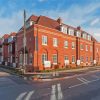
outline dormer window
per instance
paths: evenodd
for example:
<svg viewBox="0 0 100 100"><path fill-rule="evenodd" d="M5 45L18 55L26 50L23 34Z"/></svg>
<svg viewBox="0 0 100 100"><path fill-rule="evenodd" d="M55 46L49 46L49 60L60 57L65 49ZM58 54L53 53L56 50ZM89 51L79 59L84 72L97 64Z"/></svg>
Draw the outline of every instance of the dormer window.
<svg viewBox="0 0 100 100"><path fill-rule="evenodd" d="M88 35L88 40L92 41L91 40L91 36L89 35Z"/></svg>
<svg viewBox="0 0 100 100"><path fill-rule="evenodd" d="M70 35L74 36L74 29L69 28L68 33Z"/></svg>
<svg viewBox="0 0 100 100"><path fill-rule="evenodd" d="M29 21L27 22L26 23L26 28L27 28L33 25L35 23L33 21Z"/></svg>
<svg viewBox="0 0 100 100"><path fill-rule="evenodd" d="M84 33L82 34L82 38L87 39L87 35L88 34Z"/></svg>
<svg viewBox="0 0 100 100"><path fill-rule="evenodd" d="M67 27L63 26L61 26L61 32L65 33L66 35L67 33Z"/></svg>
<svg viewBox="0 0 100 100"><path fill-rule="evenodd" d="M81 32L77 31L76 34L77 37L81 37Z"/></svg>

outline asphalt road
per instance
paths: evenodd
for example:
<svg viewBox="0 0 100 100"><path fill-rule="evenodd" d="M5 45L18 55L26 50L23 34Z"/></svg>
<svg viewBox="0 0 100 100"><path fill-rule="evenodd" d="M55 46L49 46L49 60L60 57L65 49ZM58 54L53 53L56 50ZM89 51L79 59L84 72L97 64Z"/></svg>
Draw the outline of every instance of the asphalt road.
<svg viewBox="0 0 100 100"><path fill-rule="evenodd" d="M77 76L70 78L61 80L46 82L32 82L26 81L19 77L14 75L11 75L7 73L0 71L0 100L100 100L100 72L98 71L96 72L83 75Z"/></svg>

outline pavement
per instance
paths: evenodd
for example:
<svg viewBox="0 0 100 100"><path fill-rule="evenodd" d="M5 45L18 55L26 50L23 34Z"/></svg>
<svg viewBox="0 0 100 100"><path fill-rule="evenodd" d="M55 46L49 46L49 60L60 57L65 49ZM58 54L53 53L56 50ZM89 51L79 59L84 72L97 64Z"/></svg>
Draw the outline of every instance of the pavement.
<svg viewBox="0 0 100 100"><path fill-rule="evenodd" d="M81 75L71 77L67 79L58 80L52 81L43 82L33 81L33 82L25 80L22 78L15 75L10 74L1 70L0 71L1 75L0 76L0 100L100 100L100 72L98 67L98 70L95 71L91 73L79 74Z"/></svg>

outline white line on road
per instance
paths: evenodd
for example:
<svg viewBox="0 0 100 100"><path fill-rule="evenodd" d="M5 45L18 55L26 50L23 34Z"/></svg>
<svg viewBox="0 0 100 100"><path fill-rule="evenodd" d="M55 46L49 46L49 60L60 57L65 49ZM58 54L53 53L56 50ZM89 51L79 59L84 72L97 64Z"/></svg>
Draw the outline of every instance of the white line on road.
<svg viewBox="0 0 100 100"><path fill-rule="evenodd" d="M74 85L73 85L67 88L72 88L80 86L85 84L87 83L82 83ZM95 82L100 80L100 79L96 79L88 82L89 83Z"/></svg>
<svg viewBox="0 0 100 100"><path fill-rule="evenodd" d="M25 99L26 100L30 100L31 97L34 93L34 91L30 91L27 95Z"/></svg>
<svg viewBox="0 0 100 100"><path fill-rule="evenodd" d="M56 85L52 85L51 98L50 100L57 100L56 95Z"/></svg>
<svg viewBox="0 0 100 100"><path fill-rule="evenodd" d="M82 77L81 79L84 80L87 84L89 81Z"/></svg>
<svg viewBox="0 0 100 100"><path fill-rule="evenodd" d="M61 88L61 84L59 83L56 85L52 85L51 98L50 100L62 100L63 98L63 94Z"/></svg>
<svg viewBox="0 0 100 100"><path fill-rule="evenodd" d="M61 88L61 84L57 84L58 92L58 100L62 100L63 98L63 94Z"/></svg>
<svg viewBox="0 0 100 100"><path fill-rule="evenodd" d="M23 92L25 93L21 93L16 99L17 100L22 100L23 98L27 93L28 92Z"/></svg>
<svg viewBox="0 0 100 100"><path fill-rule="evenodd" d="M77 78L78 80L85 84L88 84L89 81L83 78Z"/></svg>

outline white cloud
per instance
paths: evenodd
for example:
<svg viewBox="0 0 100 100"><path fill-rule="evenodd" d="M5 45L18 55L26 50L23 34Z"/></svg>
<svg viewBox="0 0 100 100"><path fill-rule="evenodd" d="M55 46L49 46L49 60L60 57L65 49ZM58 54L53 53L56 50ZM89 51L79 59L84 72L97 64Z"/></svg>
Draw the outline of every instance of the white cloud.
<svg viewBox="0 0 100 100"><path fill-rule="evenodd" d="M63 20L63 22L69 25L75 26L75 27L77 26L86 24L86 23L90 22L92 23L89 23L89 25L93 25L92 26L98 23L99 20L100 22L100 20L97 16L97 18L91 15L99 8L100 8L100 3L91 3L89 4L84 6L80 6L76 4L76 5L74 4L68 8L64 10L61 10L61 7L63 6L56 7L58 8L54 10L55 9L49 10L35 11L30 10L30 13L28 10L27 15L28 16L30 16L30 14L45 15L52 18L57 19L59 17L61 17ZM16 31L14 32L18 31L18 29L22 26L23 22L23 12L21 11L17 11L19 12L14 12L9 18L7 17L1 17L2 14L1 13L0 16L0 32L3 33L9 33L13 31ZM96 39L100 41L100 37L96 34L99 34L100 33L100 29L95 27L92 27L86 26L82 28L87 31L88 32L89 32L93 35L94 32L94 36L96 37ZM47 1L45 0L38 0L41 2ZM3 14L4 10L2 10L2 12ZM62 3L60 4L62 5ZM1 12L1 8L0 10ZM92 20L92 22L90 21Z"/></svg>
<svg viewBox="0 0 100 100"><path fill-rule="evenodd" d="M96 24L100 23L100 19L98 18L94 19L90 24L92 26L96 25Z"/></svg>
<svg viewBox="0 0 100 100"><path fill-rule="evenodd" d="M95 17L91 15L96 11L96 10L100 8L100 3L92 3L88 5L87 5L83 7L84 6L74 5L73 5L67 9L66 9L62 11L61 12L60 8L54 10L44 11L43 10L42 14L56 19L59 17L61 17L63 20L63 22L69 25L74 26L76 27L80 25L81 26L85 25L84 26L83 29L88 32L90 32L90 34L92 33L96 34L94 33L98 34L100 33L100 29L95 27L90 27L86 24L88 23L90 26L90 24L93 25L97 24L100 19L96 18L98 19L93 20L94 18ZM99 37L96 35L94 35L97 40L100 41L100 37ZM89 23L92 19L93 21L94 22Z"/></svg>

